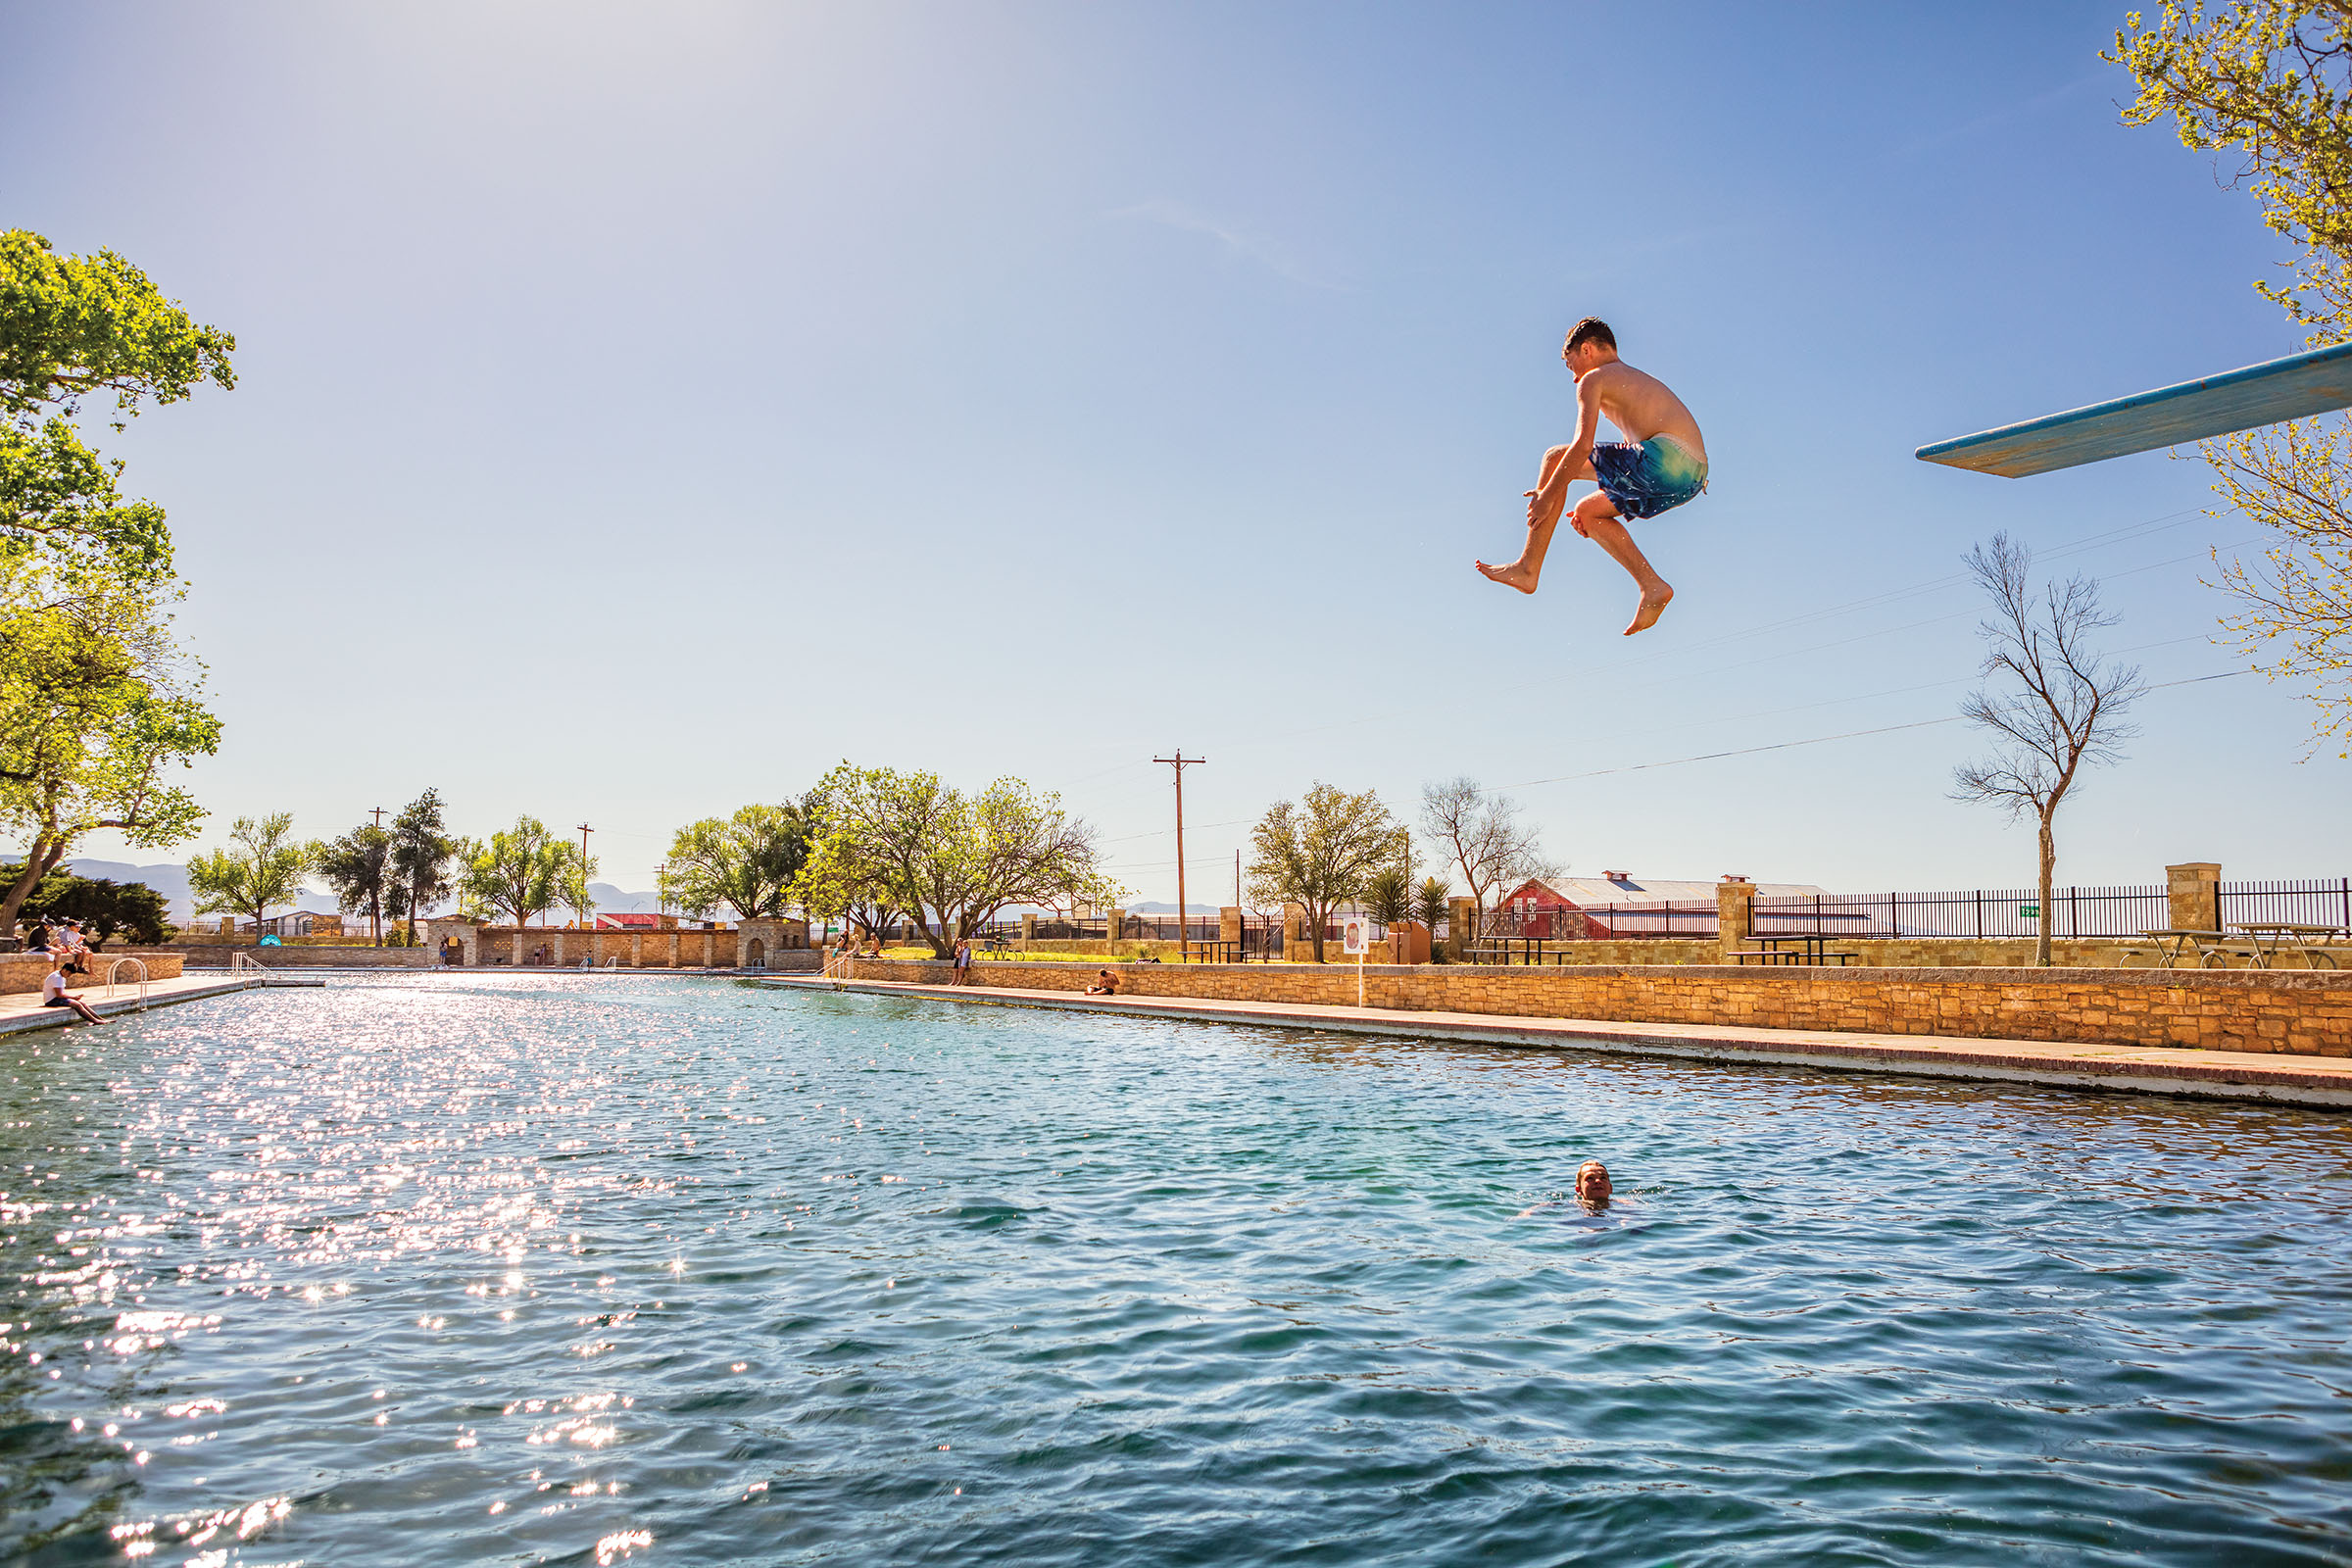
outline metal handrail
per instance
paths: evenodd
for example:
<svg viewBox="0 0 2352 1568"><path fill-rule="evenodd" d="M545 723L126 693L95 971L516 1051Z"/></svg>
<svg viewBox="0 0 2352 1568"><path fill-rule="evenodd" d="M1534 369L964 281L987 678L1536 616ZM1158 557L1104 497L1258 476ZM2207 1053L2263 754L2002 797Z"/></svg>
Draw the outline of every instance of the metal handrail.
<svg viewBox="0 0 2352 1568"><path fill-rule="evenodd" d="M116 989L117 979L125 964L130 965L136 972L136 982L138 989L138 1007L144 1011L148 1004L149 975L143 960L132 956L122 956L114 960L110 967L107 982L106 996L111 1000Z"/></svg>
<svg viewBox="0 0 2352 1568"><path fill-rule="evenodd" d="M232 977L249 973L266 979L268 971L251 954L238 950L231 953L230 971Z"/></svg>

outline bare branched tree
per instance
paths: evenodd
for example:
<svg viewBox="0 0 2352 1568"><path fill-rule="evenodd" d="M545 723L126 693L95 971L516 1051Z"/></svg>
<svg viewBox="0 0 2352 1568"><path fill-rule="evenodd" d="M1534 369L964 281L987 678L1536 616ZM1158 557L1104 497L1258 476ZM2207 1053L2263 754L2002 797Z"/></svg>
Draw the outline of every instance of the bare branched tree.
<svg viewBox="0 0 2352 1568"><path fill-rule="evenodd" d="M1463 775L1446 782L1424 785L1421 827L1425 838L1434 844L1441 864L1459 875L1482 919L1492 900L1533 877L1557 876L1559 867L1543 857L1537 828L1523 820L1519 805L1508 797L1491 794L1475 780Z"/></svg>
<svg viewBox="0 0 2352 1568"><path fill-rule="evenodd" d="M2083 767L2120 761L2123 744L2138 733L2121 717L2145 689L2138 667L2115 664L2085 645L2119 618L2102 608L2098 581L2080 576L2034 588L2030 549L1999 533L1963 559L1991 604L1993 615L1979 627L1988 649L1981 671L1987 682L1963 703L1962 714L1996 737L1993 757L1956 768L1955 799L2001 806L2015 821L2032 813L2037 824L2039 917L2035 962L2042 967L2052 963L2049 921L2055 858L2053 818Z"/></svg>

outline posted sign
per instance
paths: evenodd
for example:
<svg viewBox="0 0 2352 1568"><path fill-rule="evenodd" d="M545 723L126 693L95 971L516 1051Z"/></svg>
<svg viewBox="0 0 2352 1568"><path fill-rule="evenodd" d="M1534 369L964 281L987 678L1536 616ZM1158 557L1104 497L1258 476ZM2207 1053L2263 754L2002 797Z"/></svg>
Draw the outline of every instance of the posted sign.
<svg viewBox="0 0 2352 1568"><path fill-rule="evenodd" d="M1359 916L1346 919L1343 924L1344 953L1360 956L1368 952L1371 942L1369 920Z"/></svg>

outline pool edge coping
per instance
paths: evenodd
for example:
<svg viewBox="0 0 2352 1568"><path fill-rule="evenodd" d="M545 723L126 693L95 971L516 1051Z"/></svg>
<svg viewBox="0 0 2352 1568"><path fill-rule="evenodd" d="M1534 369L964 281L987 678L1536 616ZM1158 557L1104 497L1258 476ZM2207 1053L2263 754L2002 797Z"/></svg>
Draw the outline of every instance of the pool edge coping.
<svg viewBox="0 0 2352 1568"><path fill-rule="evenodd" d="M2352 1062L2325 1070L2282 1066L2255 1054L2093 1045L2052 1047L2049 1043L1964 1037L1857 1033L1843 1039L1824 1039L1831 1031L1786 1031L1736 1026L1514 1017L1180 998L1102 998L997 987L955 987L884 981L772 977L753 982L767 989L845 992L944 1002L1322 1029L1363 1034L1409 1035L1512 1046L1592 1050L1648 1056L1812 1066L1834 1070L1907 1074L2352 1110ZM2167 1053L2163 1058L2122 1056L2132 1051Z"/></svg>
<svg viewBox="0 0 2352 1568"><path fill-rule="evenodd" d="M149 1009L267 987L267 981L241 977L192 986L157 994L152 987L173 982L153 982L144 1005ZM20 1014L0 1017L0 1037L85 1024L68 1008L38 1008ZM127 983L123 989L132 993L110 999L96 999L83 992L80 997L99 1014L106 1017L141 1010L141 1000Z"/></svg>

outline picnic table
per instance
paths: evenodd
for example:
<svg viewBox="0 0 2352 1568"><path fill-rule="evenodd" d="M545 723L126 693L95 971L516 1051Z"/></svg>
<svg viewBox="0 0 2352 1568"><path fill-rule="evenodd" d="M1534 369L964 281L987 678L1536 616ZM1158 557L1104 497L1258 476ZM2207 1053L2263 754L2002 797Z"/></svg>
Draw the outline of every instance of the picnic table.
<svg viewBox="0 0 2352 1568"><path fill-rule="evenodd" d="M1851 933L1806 932L1802 933L1750 934L1747 940L1755 944L1755 949L1734 952L1736 962L1743 963L1752 958L1764 964L1823 966L1832 958L1841 967L1858 954L1848 951L1830 951L1826 945Z"/></svg>
<svg viewBox="0 0 2352 1568"><path fill-rule="evenodd" d="M2231 922L2235 929L2244 932L2257 948L2257 966L2268 968L2284 953L2300 954L2308 968L2316 968L2323 961L2330 968L2337 967L2334 956L2317 944L2344 935L2344 928L2336 925L2293 922Z"/></svg>
<svg viewBox="0 0 2352 1568"><path fill-rule="evenodd" d="M1548 939L1527 937L1513 938L1491 938L1485 943L1473 946L1470 951L1470 961L1474 963L1491 962L1505 965L1512 963L1513 942L1517 943L1519 956L1517 961L1523 965L1538 965L1548 961L1556 966L1570 963L1572 952L1564 947L1555 951L1550 948Z"/></svg>
<svg viewBox="0 0 2352 1568"><path fill-rule="evenodd" d="M2156 947L2155 968L2186 967L2193 952L2196 967L2227 967L2230 957L2244 957L2252 967L2267 969L2284 937L2278 927L2286 923L2263 923L2239 928L2249 934L2233 936L2229 931L2186 928L2162 928L2138 933ZM2312 949L2301 948L2309 964ZM2124 966L2130 966L2131 954L2125 956Z"/></svg>
<svg viewBox="0 0 2352 1568"><path fill-rule="evenodd" d="M1227 963L1245 961L1242 942L1216 939L1194 939L1189 944L1190 961Z"/></svg>

